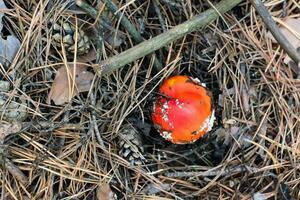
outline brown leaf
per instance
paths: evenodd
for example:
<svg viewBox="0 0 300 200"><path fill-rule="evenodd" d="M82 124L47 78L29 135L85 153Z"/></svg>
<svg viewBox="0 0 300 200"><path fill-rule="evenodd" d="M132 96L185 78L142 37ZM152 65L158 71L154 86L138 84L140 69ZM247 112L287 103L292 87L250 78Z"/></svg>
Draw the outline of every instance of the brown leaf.
<svg viewBox="0 0 300 200"><path fill-rule="evenodd" d="M90 50L89 52L83 55L78 58L77 62L82 63L80 62L84 63L91 62L95 60L96 60L96 54L95 50Z"/></svg>
<svg viewBox="0 0 300 200"><path fill-rule="evenodd" d="M249 93L245 86L243 84L241 91L242 107L243 105L244 110L246 113L249 112L250 108L250 98Z"/></svg>
<svg viewBox="0 0 300 200"><path fill-rule="evenodd" d="M114 199L115 194L112 191L109 184L105 183L107 184L104 184L98 187L97 192L97 200L114 200L115 198Z"/></svg>
<svg viewBox="0 0 300 200"><path fill-rule="evenodd" d="M293 46L294 48L298 49L300 46L300 18L295 18L289 17L283 20L283 26L280 27L280 29L283 34L287 39ZM285 64L288 64L291 60L291 58L287 55L286 54L284 61ZM274 41L272 42L277 42L270 34L268 36Z"/></svg>
<svg viewBox="0 0 300 200"><path fill-rule="evenodd" d="M74 65L62 66L59 68L57 72L46 102L50 105L51 101L52 99L56 105L61 105L65 103L70 101L76 95L81 92L89 91L94 75L92 72L87 71L87 67L83 65L78 65L78 63L75 67L75 83L74 80L74 76L73 78L74 70Z"/></svg>
<svg viewBox="0 0 300 200"><path fill-rule="evenodd" d="M289 41L296 49L300 47L300 18L288 18L283 22L285 22L285 26L288 26L286 27L281 27L281 30L282 32L286 37ZM291 59L287 54L284 60L284 63L287 64L291 61Z"/></svg>

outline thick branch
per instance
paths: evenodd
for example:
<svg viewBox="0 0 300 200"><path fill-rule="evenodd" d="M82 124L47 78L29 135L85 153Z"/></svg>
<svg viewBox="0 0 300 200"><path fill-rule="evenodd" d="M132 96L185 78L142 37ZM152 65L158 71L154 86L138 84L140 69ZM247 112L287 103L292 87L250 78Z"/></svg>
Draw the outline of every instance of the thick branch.
<svg viewBox="0 0 300 200"><path fill-rule="evenodd" d="M111 72L142 57L143 57L184 36L191 32L192 32L208 24L218 18L219 14L223 14L231 9L244 0L223 0L212 8L198 15L182 24L178 25L162 34L141 43L136 46L106 60L105 60L94 66L94 70L101 74L106 74Z"/></svg>

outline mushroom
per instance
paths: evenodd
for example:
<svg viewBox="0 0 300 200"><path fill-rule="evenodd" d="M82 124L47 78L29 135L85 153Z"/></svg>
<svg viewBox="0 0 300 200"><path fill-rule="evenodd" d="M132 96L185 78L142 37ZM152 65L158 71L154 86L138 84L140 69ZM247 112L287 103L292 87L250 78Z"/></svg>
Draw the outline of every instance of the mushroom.
<svg viewBox="0 0 300 200"><path fill-rule="evenodd" d="M155 127L159 132L161 136L175 144L185 144L194 142L206 133L211 130L215 118L212 104L212 100L210 95L204 84L199 81L188 76L178 75L170 78L164 81L159 90L160 95L154 102L151 116Z"/></svg>

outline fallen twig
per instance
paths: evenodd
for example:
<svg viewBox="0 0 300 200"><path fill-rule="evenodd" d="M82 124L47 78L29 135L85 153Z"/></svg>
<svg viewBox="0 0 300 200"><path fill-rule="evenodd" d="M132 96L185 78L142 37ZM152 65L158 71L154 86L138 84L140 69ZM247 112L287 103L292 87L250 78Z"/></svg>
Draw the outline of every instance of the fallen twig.
<svg viewBox="0 0 300 200"><path fill-rule="evenodd" d="M223 170L215 169L209 170L202 172L175 172L165 173L165 176L168 177L176 178L185 177L203 177L222 176L230 176L237 173L247 172L252 173L257 173L262 172L264 171L253 167L250 167L245 165L241 165L239 166L231 167L227 169ZM271 173L267 173L271 176L275 176L275 174Z"/></svg>
<svg viewBox="0 0 300 200"><path fill-rule="evenodd" d="M152 1L154 8L154 9L156 13L162 29L163 31L163 33L166 29L164 20L161 13L160 9L158 5L157 0L153 0L153 3Z"/></svg>
<svg viewBox="0 0 300 200"><path fill-rule="evenodd" d="M93 110L92 109L91 116L91 125L94 133L98 142L101 146L101 147L105 149L104 141L103 140L100 134L100 130L99 132L96 116L96 112ZM92 93L91 94L91 103L94 107L96 104L96 95Z"/></svg>
<svg viewBox="0 0 300 200"><path fill-rule="evenodd" d="M266 25L267 27L273 35L276 40L280 45L286 52L297 64L297 67L300 62L300 55L290 42L287 39L279 29L272 17L271 15L266 8L261 0L251 0L252 4L255 8L257 12L261 17L263 21ZM292 68L292 69L298 76L299 78L300 74L300 69L299 67L297 68Z"/></svg>
<svg viewBox="0 0 300 200"><path fill-rule="evenodd" d="M20 131L22 128L22 127L21 123L15 122L16 123L8 124L1 123L0 128L0 165L7 170L8 170L8 172L14 176L14 178L21 182L23 185L27 185L29 182L28 178L25 176L23 172L8 159L4 152L5 152L5 148L6 148L4 144L5 140L5 137Z"/></svg>
<svg viewBox="0 0 300 200"><path fill-rule="evenodd" d="M167 31L153 38L143 42L136 46L108 59L101 62L93 66L95 71L99 74L106 74L111 72L142 57L147 55L172 42L186 35L191 32L195 31L195 30L208 24L218 18L219 14L222 14L228 11L243 1L241 0L223 0L214 7L183 23L174 27L174 28Z"/></svg>
<svg viewBox="0 0 300 200"><path fill-rule="evenodd" d="M183 6L181 4L176 2L172 0L162 0L163 3L164 1L164 3L173 7L181 8Z"/></svg>
<svg viewBox="0 0 300 200"><path fill-rule="evenodd" d="M96 29L97 27L97 33L98 37L97 42L96 59L96 62L99 62L101 60L102 54L103 41L103 35L104 37L103 30L103 25L102 27L101 23L97 22Z"/></svg>
<svg viewBox="0 0 300 200"><path fill-rule="evenodd" d="M3 155L2 155L4 160L1 161L2 166L4 166L10 173L11 174L19 181L24 185L27 185L29 182L28 178L25 175L22 171L7 158Z"/></svg>

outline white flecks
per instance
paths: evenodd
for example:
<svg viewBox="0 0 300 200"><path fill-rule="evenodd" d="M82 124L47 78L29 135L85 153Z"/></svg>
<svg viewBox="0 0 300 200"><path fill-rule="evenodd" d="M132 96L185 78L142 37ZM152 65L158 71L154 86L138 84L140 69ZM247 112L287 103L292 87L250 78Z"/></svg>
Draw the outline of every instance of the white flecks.
<svg viewBox="0 0 300 200"><path fill-rule="evenodd" d="M168 120L168 116L164 111L163 114L162 118L166 123Z"/></svg>
<svg viewBox="0 0 300 200"><path fill-rule="evenodd" d="M172 133L167 131L162 131L161 134L161 136L167 140L172 140Z"/></svg>
<svg viewBox="0 0 300 200"><path fill-rule="evenodd" d="M214 124L215 117L214 112L214 110L212 110L212 113L209 117L208 116L200 127L198 131L199 132L201 132L205 130L206 128L208 133L210 131L211 131Z"/></svg>
<svg viewBox="0 0 300 200"><path fill-rule="evenodd" d="M201 123L201 125L198 132L201 132L205 130L206 129L208 129L210 117L207 117L203 123L202 125Z"/></svg>
<svg viewBox="0 0 300 200"><path fill-rule="evenodd" d="M212 112L211 116L209 120L208 129L208 131L211 131L213 127L214 123L214 121L216 118L215 117L215 113L214 115L215 111L213 109Z"/></svg>
<svg viewBox="0 0 300 200"><path fill-rule="evenodd" d="M193 82L200 84L201 84L200 80L197 78L189 77L191 78Z"/></svg>
<svg viewBox="0 0 300 200"><path fill-rule="evenodd" d="M162 118L164 122L167 122L170 128L174 129L174 123L173 125L172 121L169 120L168 111L169 107L168 103L169 105L169 101L165 101L162 106L158 107L160 108L160 113L162 114Z"/></svg>
<svg viewBox="0 0 300 200"><path fill-rule="evenodd" d="M163 114L162 118L166 123L169 119L168 118L168 110L169 106L168 105L168 101L166 101L163 105L161 111L162 109L162 116Z"/></svg>
<svg viewBox="0 0 300 200"><path fill-rule="evenodd" d="M202 87L206 88L206 84L201 82L198 78L194 78L190 77L192 80L194 82L202 86Z"/></svg>
<svg viewBox="0 0 300 200"><path fill-rule="evenodd" d="M177 99L175 101L176 107L177 105L179 109L183 109L184 103L183 102L179 103L181 102Z"/></svg>
<svg viewBox="0 0 300 200"><path fill-rule="evenodd" d="M166 101L163 105L163 109L166 110L169 108L168 103L168 101Z"/></svg>
<svg viewBox="0 0 300 200"><path fill-rule="evenodd" d="M193 142L197 141L197 139L193 139L190 143L195 143Z"/></svg>
<svg viewBox="0 0 300 200"><path fill-rule="evenodd" d="M172 124L169 120L169 125L173 130L175 128L173 124L173 122Z"/></svg>

